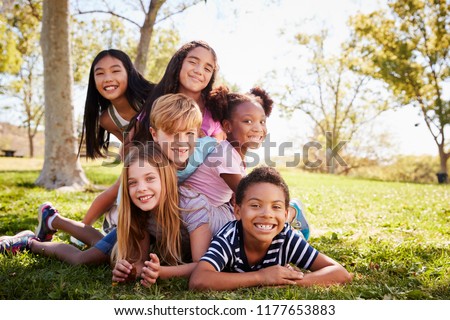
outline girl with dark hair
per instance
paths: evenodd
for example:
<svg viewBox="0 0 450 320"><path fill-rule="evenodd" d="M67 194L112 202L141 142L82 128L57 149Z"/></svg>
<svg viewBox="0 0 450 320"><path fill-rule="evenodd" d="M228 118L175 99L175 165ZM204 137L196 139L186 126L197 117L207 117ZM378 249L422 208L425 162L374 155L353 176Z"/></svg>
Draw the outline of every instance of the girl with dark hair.
<svg viewBox="0 0 450 320"><path fill-rule="evenodd" d="M207 97L211 90L212 90L218 68L217 61L217 56L214 50L204 41L192 41L183 45L173 56L169 62L165 72L161 81L157 84L149 97L146 101L140 114L131 121L130 126L136 131L133 135L133 140L142 142L152 140L149 130L150 125L149 120L152 107L155 100L163 95L171 93L182 93L195 100L199 107L203 115L202 132L202 136L210 136L223 141L224 136L219 119L213 116L211 108L206 102Z"/></svg>
<svg viewBox="0 0 450 320"><path fill-rule="evenodd" d="M108 49L100 52L94 59L91 66L84 113L82 136L80 143L80 150L85 136L86 142L86 157L92 159L105 156L105 152L108 146L110 133L117 137L122 143L124 140L124 134L129 122L141 109L146 99L151 92L154 86L148 81L137 71L128 55L122 51L114 49Z"/></svg>

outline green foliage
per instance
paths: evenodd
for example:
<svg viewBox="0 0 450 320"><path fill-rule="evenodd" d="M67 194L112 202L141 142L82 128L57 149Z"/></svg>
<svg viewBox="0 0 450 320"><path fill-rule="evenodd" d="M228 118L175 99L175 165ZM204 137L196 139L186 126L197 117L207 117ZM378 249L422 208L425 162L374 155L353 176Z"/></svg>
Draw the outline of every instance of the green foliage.
<svg viewBox="0 0 450 320"><path fill-rule="evenodd" d="M179 42L179 35L178 31L174 28L170 29L161 29L157 28L154 31L151 43L150 48L146 69L147 71L145 75L147 79L155 83L160 81L171 58L178 48Z"/></svg>
<svg viewBox="0 0 450 320"><path fill-rule="evenodd" d="M437 183L436 174L439 170L439 160L437 157L429 156L397 156L391 163L386 165L374 164L353 170L350 174L351 176L355 176L386 181L412 182L417 183Z"/></svg>
<svg viewBox="0 0 450 320"><path fill-rule="evenodd" d="M111 272L108 266L89 267L85 266L72 267L62 262L25 252L14 256L0 254L0 299L172 299L281 299L332 299L446 299L450 299L449 287L450 283L450 212L448 207L450 192L449 186L381 182L319 174L308 174L296 169L280 169L290 188L291 195L301 199L306 207L312 233L310 243L315 247L341 263L355 276L353 282L344 286L302 288L298 287L264 288L250 288L224 292L208 292L200 293L189 291L186 279L158 280L157 284L147 289L136 283L115 286L111 286ZM33 186L39 171L3 171L0 175L0 234L12 234L24 229L34 229L37 222L36 208L44 201L52 201L64 216L81 220L97 192L58 193ZM85 171L91 181L108 184L113 183L120 172L120 167L110 168L102 167L97 163L84 164ZM55 241L68 241L68 235L58 231Z"/></svg>
<svg viewBox="0 0 450 320"><path fill-rule="evenodd" d="M325 136L331 142L329 146L333 149L340 141L350 141L359 129L388 108L386 95L383 88L373 81L369 83L369 77L353 72L348 66L350 60L348 47L343 46L342 51L330 53L326 48L328 30L323 30L316 34L297 34L295 38L299 46L304 49L309 59L309 66L307 72L308 78L305 82L304 72L294 67L290 68L289 73L290 82L276 94L279 104L289 116L293 111L299 110L308 116L315 128L314 136L316 140L325 140ZM334 173L336 164L334 162L328 168L330 173ZM329 149L324 151L330 153Z"/></svg>
<svg viewBox="0 0 450 320"><path fill-rule="evenodd" d="M440 150L442 172L447 172L446 162L450 156L445 128L450 125L450 101L445 95L444 84L450 79L450 8L446 0L427 1L423 0L391 0L388 4L388 9L354 16L350 21L353 31L353 42L350 46L355 50L353 68L362 73L385 82L396 97L400 105L413 105L421 108L424 119Z"/></svg>

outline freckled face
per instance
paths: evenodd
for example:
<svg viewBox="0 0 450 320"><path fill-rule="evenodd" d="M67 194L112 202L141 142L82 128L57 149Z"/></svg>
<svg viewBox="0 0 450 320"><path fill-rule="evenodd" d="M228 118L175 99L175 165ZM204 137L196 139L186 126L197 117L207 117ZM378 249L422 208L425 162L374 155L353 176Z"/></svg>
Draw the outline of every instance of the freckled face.
<svg viewBox="0 0 450 320"><path fill-rule="evenodd" d="M144 211L150 211L156 207L159 204L161 191L161 181L157 169L146 161L136 161L129 166L128 171L128 188L131 201L139 208Z"/></svg>
<svg viewBox="0 0 450 320"><path fill-rule="evenodd" d="M213 54L208 50L200 46L190 50L182 64L179 76L180 85L179 92L190 96L198 94L207 86L211 79L215 68L215 63Z"/></svg>
<svg viewBox="0 0 450 320"><path fill-rule="evenodd" d="M196 141L198 134L198 128L191 128L181 131L174 133L167 133L160 129L156 130L152 128L150 128L152 136L154 141L159 144L162 150L166 155L175 165L177 169L184 168L189 157L193 153L195 146Z"/></svg>
<svg viewBox="0 0 450 320"><path fill-rule="evenodd" d="M109 100L114 104L114 102L125 97L125 93L127 89L128 83L128 75L126 70L121 61L111 56L104 56L94 67L94 78L96 87L100 94L105 98Z"/></svg>

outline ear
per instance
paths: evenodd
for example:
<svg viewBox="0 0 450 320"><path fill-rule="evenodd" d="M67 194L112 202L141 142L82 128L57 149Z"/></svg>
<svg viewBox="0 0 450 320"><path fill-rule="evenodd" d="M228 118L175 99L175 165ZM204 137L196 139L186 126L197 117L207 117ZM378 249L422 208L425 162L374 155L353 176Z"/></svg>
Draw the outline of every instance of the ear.
<svg viewBox="0 0 450 320"><path fill-rule="evenodd" d="M234 214L236 218L236 220L240 220L241 219L240 212L240 206L236 204L235 203L234 210Z"/></svg>
<svg viewBox="0 0 450 320"><path fill-rule="evenodd" d="M231 122L228 120L223 120L222 122L222 126L224 130L225 133L227 134L231 132L232 128Z"/></svg>
<svg viewBox="0 0 450 320"><path fill-rule="evenodd" d="M153 139L153 141L158 142L157 136L157 132L154 128L150 127L149 130Z"/></svg>

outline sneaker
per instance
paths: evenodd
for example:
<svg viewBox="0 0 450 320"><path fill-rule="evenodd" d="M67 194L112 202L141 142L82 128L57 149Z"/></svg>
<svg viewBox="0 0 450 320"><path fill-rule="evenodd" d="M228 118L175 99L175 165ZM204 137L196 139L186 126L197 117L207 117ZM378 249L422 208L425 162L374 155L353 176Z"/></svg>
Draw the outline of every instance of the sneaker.
<svg viewBox="0 0 450 320"><path fill-rule="evenodd" d="M51 230L48 225L48 219L59 212L53 206L50 202L46 202L41 204L38 210L38 225L35 231L36 237L41 241L51 241L54 233L56 233L56 230Z"/></svg>
<svg viewBox="0 0 450 320"><path fill-rule="evenodd" d="M310 233L310 228L305 216L305 208L303 204L300 200L296 199L294 199L290 201L289 205L294 208L296 212L296 216L294 218L291 223L291 226L300 231L305 239L306 240L308 240Z"/></svg>
<svg viewBox="0 0 450 320"><path fill-rule="evenodd" d="M35 234L29 230L24 230L13 236L6 236L0 237L0 253L10 253L15 254L18 252L26 250L24 249L29 249L29 241L34 238L35 238Z"/></svg>

